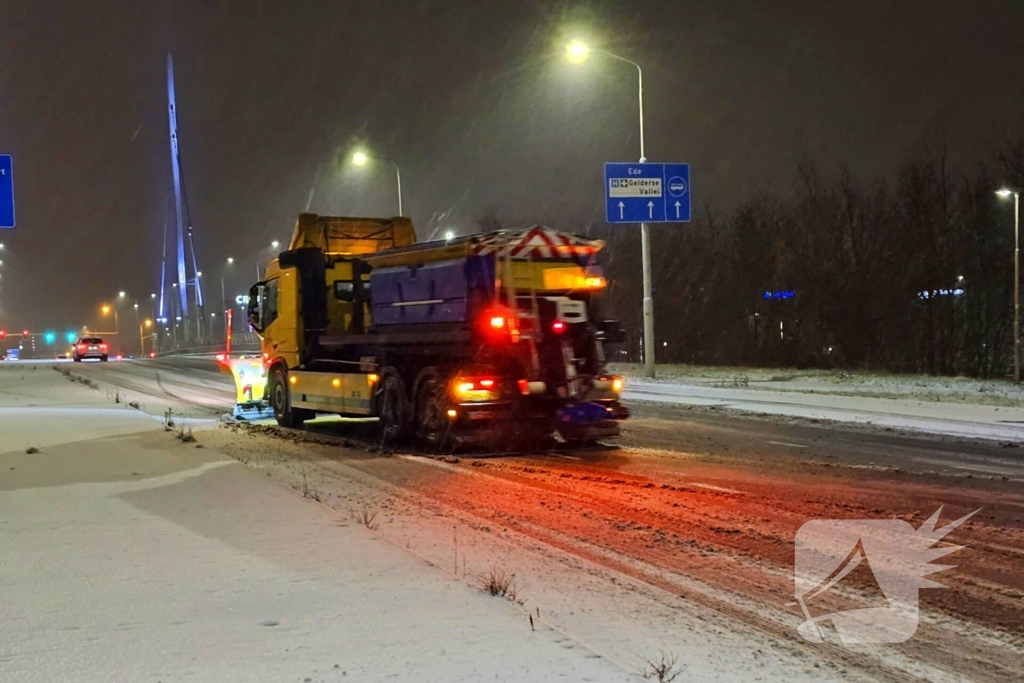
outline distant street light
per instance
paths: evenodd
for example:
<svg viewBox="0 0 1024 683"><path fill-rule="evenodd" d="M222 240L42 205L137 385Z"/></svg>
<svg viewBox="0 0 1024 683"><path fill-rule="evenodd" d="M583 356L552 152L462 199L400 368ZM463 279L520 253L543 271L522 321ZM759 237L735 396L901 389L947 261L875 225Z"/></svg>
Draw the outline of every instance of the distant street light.
<svg viewBox="0 0 1024 683"><path fill-rule="evenodd" d="M1014 381L1020 383L1020 302L1019 298L1020 290L1019 238L1019 191L1003 188L995 193L1003 199L1014 198L1014 238L1015 242L1014 257Z"/></svg>
<svg viewBox="0 0 1024 683"><path fill-rule="evenodd" d="M144 329L152 326L153 322L151 319L147 319L139 325L140 353L140 357L145 357L144 339L145 341Z"/></svg>
<svg viewBox="0 0 1024 683"><path fill-rule="evenodd" d="M455 237L455 233L452 231L446 231L444 234L444 238L446 242L450 242Z"/></svg>
<svg viewBox="0 0 1024 683"><path fill-rule="evenodd" d="M649 229L646 223L641 223L642 266L644 293L643 303L644 345L644 360L647 377L655 377L655 352L653 298ZM635 67L638 73L638 92L640 163L646 162L644 138L643 87L642 69L637 63L603 49L590 47L582 41L575 40L566 45L566 58L571 64L582 65L594 51Z"/></svg>
<svg viewBox="0 0 1024 683"><path fill-rule="evenodd" d="M274 239L271 243L271 247L274 249L278 249L280 245L279 241L275 240Z"/></svg>
<svg viewBox="0 0 1024 683"><path fill-rule="evenodd" d="M398 215L403 216L401 176L399 165L394 160L387 157L374 156L370 156L363 151L356 151L352 157L352 164L362 167L371 159L390 163L394 165L396 170L397 193L398 203Z"/></svg>
<svg viewBox="0 0 1024 683"><path fill-rule="evenodd" d="M104 316L108 315L113 312L115 323L115 336L118 341L118 349L120 352L119 329L119 325L118 312L116 306L112 306L108 304L104 304L101 308L101 311ZM123 292L119 294L123 295Z"/></svg>
<svg viewBox="0 0 1024 683"><path fill-rule="evenodd" d="M232 265L235 260L231 257L226 258L226 268L221 270L221 277L220 279L221 285L222 303L221 312L224 318L225 337L227 334L228 321L225 287L225 275L224 270Z"/></svg>
<svg viewBox="0 0 1024 683"><path fill-rule="evenodd" d="M126 297L126 292L124 291L119 291L118 295L119 296L117 297L122 299Z"/></svg>

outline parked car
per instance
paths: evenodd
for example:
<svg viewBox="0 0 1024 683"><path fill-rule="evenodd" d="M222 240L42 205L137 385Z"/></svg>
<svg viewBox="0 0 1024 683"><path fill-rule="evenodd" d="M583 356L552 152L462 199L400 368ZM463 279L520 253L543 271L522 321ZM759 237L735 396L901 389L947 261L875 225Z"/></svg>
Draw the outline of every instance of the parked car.
<svg viewBox="0 0 1024 683"><path fill-rule="evenodd" d="M73 357L74 362L80 362L87 358L91 358L98 359L103 362L108 361L108 345L101 337L81 337L75 342Z"/></svg>

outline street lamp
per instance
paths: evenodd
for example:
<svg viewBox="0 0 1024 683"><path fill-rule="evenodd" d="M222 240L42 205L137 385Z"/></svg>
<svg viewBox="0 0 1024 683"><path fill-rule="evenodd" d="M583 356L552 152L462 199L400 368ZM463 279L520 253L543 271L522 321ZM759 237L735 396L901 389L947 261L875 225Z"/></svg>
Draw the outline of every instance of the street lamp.
<svg viewBox="0 0 1024 683"><path fill-rule="evenodd" d="M144 342L144 328L150 328L154 322L150 319L146 319L143 323L140 323L139 328L140 350L140 357L145 357Z"/></svg>
<svg viewBox="0 0 1024 683"><path fill-rule="evenodd" d="M225 336L227 333L228 318L226 311L227 310L226 301L225 284L224 269L222 269L220 281L221 283L222 305L221 311L224 318L224 322ZM234 261L233 257L228 257L226 260L226 268L232 265Z"/></svg>
<svg viewBox="0 0 1024 683"><path fill-rule="evenodd" d="M655 363L654 352L655 348L650 243L649 231L646 223L641 223L642 264L644 293L643 304L644 348L645 373L647 377L655 377ZM638 74L638 94L640 163L646 162L644 138L643 93L642 69L637 63L603 49L592 48L582 41L575 40L566 45L566 58L572 65L582 65L594 51L635 67Z"/></svg>
<svg viewBox="0 0 1024 683"><path fill-rule="evenodd" d="M1015 245L1014 252L1014 382L1020 382L1020 302L1019 298L1020 286L1019 241L1019 191L1003 188L995 192L999 197L1005 199L1014 198L1014 241Z"/></svg>
<svg viewBox="0 0 1024 683"><path fill-rule="evenodd" d="M118 341L118 349L120 353L119 330L119 325L118 312L116 306L112 306L108 304L105 304L101 306L101 311L104 316L109 315L112 310L115 321L115 336Z"/></svg>
<svg viewBox="0 0 1024 683"><path fill-rule="evenodd" d="M396 161L387 157L374 156L370 156L363 151L356 151L352 157L352 163L357 166L365 166L370 159L391 163L395 166L397 187L398 211L399 216L403 216L402 190L400 168Z"/></svg>
<svg viewBox="0 0 1024 683"><path fill-rule="evenodd" d="M118 298L122 299L126 297L126 292L124 291L119 291L118 296Z"/></svg>
<svg viewBox="0 0 1024 683"><path fill-rule="evenodd" d="M275 240L274 239L271 243L271 247L274 249L278 249L280 245L279 241Z"/></svg>
<svg viewBox="0 0 1024 683"><path fill-rule="evenodd" d="M582 64L589 57L590 49L583 41L575 40L569 43L566 47L566 58L570 63L575 65Z"/></svg>

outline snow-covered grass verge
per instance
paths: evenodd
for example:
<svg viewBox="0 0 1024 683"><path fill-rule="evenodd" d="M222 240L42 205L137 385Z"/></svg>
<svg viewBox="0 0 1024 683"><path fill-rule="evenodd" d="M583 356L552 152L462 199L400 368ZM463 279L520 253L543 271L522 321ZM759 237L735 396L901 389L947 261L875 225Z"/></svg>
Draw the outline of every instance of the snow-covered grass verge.
<svg viewBox="0 0 1024 683"><path fill-rule="evenodd" d="M735 388L897 399L910 399L928 402L957 403L995 406L1024 407L1024 386L1005 380L983 380L961 377L917 375L903 375L863 371L835 370L804 370L777 368L754 368L721 366L657 365L657 377L653 380L645 379L643 366L638 364L612 364L612 370L631 379L722 388Z"/></svg>

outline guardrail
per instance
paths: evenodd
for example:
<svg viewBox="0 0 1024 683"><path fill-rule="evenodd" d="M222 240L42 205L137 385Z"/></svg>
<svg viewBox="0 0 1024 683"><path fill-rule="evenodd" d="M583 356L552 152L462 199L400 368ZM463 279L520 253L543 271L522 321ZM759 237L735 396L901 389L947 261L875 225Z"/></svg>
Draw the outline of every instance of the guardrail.
<svg viewBox="0 0 1024 683"><path fill-rule="evenodd" d="M159 355L170 355L182 353L192 353L215 352L224 351L226 344L222 335L217 335L175 340L164 338L160 339L157 350ZM232 340L232 352L255 353L260 352L260 337L255 333L251 332L233 333Z"/></svg>

